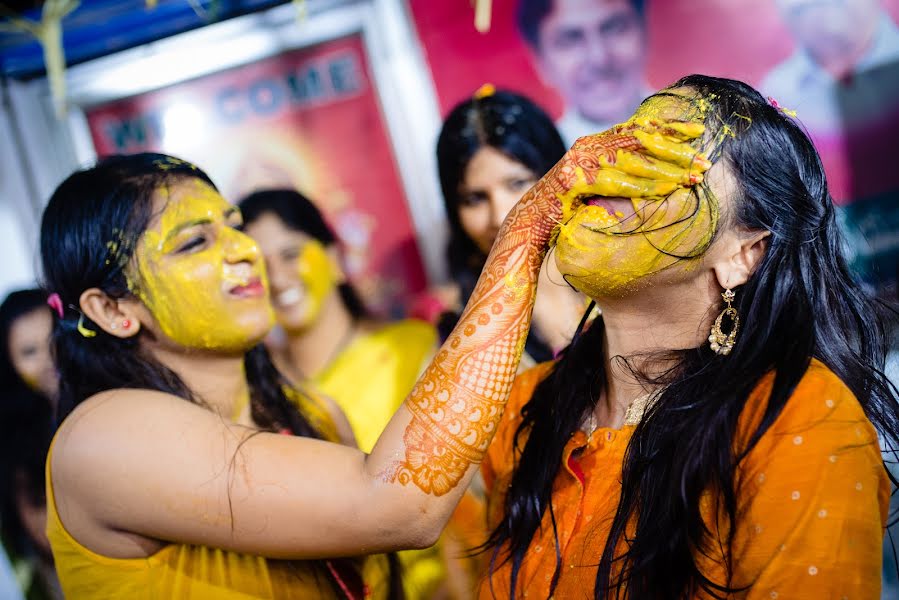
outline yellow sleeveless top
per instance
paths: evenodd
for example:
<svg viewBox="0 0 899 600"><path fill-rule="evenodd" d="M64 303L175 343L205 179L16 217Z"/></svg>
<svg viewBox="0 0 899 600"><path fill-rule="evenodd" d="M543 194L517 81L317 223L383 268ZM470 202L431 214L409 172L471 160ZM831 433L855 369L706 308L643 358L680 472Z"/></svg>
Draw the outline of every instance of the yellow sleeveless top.
<svg viewBox="0 0 899 600"><path fill-rule="evenodd" d="M129 559L111 558L96 553L81 545L66 529L57 512L50 468L53 446L52 442L46 463L47 531L61 586L67 600L126 598L130 600L234 600L267 599L289 600L338 598L323 572L310 562L273 560L258 556L187 544L169 544L149 557ZM388 594L388 568L386 555L373 555L364 559L362 575L366 585L366 599L386 599ZM320 421L329 419L324 408L303 402L307 416L328 438L334 430L333 422L326 428ZM296 401L299 394L290 394Z"/></svg>

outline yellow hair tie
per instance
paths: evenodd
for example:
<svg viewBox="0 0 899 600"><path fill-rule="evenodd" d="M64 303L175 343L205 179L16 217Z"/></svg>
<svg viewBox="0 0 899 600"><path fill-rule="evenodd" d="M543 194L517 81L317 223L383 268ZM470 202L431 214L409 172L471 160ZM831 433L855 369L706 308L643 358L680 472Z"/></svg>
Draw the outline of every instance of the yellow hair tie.
<svg viewBox="0 0 899 600"><path fill-rule="evenodd" d="M491 83L485 83L477 89L473 96L474 99L479 100L488 97L493 96L496 92L495 86Z"/></svg>
<svg viewBox="0 0 899 600"><path fill-rule="evenodd" d="M77 326L78 331L83 337L87 338L91 338L97 336L97 332L89 329L83 324L84 314L80 314Z"/></svg>

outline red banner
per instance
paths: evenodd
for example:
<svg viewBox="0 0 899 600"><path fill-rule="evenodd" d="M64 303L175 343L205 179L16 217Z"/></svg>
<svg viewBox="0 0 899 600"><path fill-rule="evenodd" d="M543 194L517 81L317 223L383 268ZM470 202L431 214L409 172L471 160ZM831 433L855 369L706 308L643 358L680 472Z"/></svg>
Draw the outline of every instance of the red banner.
<svg viewBox="0 0 899 600"><path fill-rule="evenodd" d="M347 272L376 312L394 311L408 296L425 288L425 277L404 194L371 79L361 38L356 35L287 53L130 98L95 107L85 111L98 155L156 150L190 160L208 172L225 196L233 201L258 188L295 187L317 202L345 245Z"/></svg>

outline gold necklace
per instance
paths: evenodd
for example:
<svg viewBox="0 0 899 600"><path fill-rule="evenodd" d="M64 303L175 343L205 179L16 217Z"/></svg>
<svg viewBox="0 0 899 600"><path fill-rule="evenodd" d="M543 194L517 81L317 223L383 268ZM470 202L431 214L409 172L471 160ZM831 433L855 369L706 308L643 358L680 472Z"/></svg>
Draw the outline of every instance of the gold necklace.
<svg viewBox="0 0 899 600"><path fill-rule="evenodd" d="M644 394L634 399L630 404L626 410L622 426L630 426L637 425L642 419L646 410L654 399L662 392L658 389L657 391ZM599 427L597 418L594 410L590 410L587 425L587 434L588 440Z"/></svg>

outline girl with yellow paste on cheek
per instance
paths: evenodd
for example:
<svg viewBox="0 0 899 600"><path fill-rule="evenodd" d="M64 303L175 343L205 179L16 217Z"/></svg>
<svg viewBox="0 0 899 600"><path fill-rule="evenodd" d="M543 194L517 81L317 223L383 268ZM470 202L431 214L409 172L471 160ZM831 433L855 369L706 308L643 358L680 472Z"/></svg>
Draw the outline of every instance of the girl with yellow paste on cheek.
<svg viewBox="0 0 899 600"><path fill-rule="evenodd" d="M241 213L222 198L204 173L191 164L163 155L148 154L107 158L95 168L73 175L57 190L44 216L43 263L58 315L55 326L64 406L84 403L90 406L64 422L55 446L65 458L94 446L108 449L101 454L120 466L84 467L91 459L83 455L78 464L48 458L48 534L66 598L120 597L245 598L394 598L401 592L394 556L378 554L358 559L308 560L308 554L286 553L271 543L295 516L275 518L279 501L250 509L260 519L253 525L240 516L247 497L273 498L269 486L283 487L299 464L317 464L317 459L291 461L290 468L276 460L288 435L272 435L260 469L241 461L256 454L246 442L268 432L351 444L354 439L343 414L330 400L287 382L259 342L274 324L262 255L254 241L240 231ZM141 521L112 529L92 526L67 509L96 488L105 492L84 502L106 523L123 507ZM100 483L81 476L87 471L111 476ZM104 432L121 432L120 439L100 441ZM371 550L354 544L351 553L371 554ZM303 559L271 562L262 556ZM112 489L127 480L126 490ZM135 539L143 550L134 554Z"/></svg>
<svg viewBox="0 0 899 600"><path fill-rule="evenodd" d="M801 127L751 87L733 80L692 74L647 100L631 120L606 133L580 139L545 180L564 208L555 249L560 270L574 286L595 298L603 313L581 331L560 359L522 374L514 385L508 411L482 465L492 532L486 545L494 559L481 584L480 598L774 598L879 598L883 538L891 486L877 439L899 440L899 401L882 372L886 351L883 320L847 270L840 234L820 159Z"/></svg>
<svg viewBox="0 0 899 600"><path fill-rule="evenodd" d="M253 193L239 203L246 221L246 232L257 240L265 259L272 287L272 301L278 322L284 331L283 344L272 345L273 355L280 369L294 380L314 387L334 400L347 416L360 449L370 451L392 416L411 390L422 370L433 355L437 338L434 328L427 323L411 319L388 324L375 321L366 313L360 298L341 270L337 239L320 212L309 199L292 190L267 190ZM398 553L403 569L405 595L411 600L431 598L446 581L447 570L439 544L431 549Z"/></svg>
<svg viewBox="0 0 899 600"><path fill-rule="evenodd" d="M254 241L236 229L241 226L241 214L206 183L192 178L157 191L157 204L162 207L158 222L145 232L135 253L137 269L132 288L150 311L163 334L176 345L206 350L243 352L261 340L273 324L272 313L268 299L266 276L260 253Z"/></svg>

